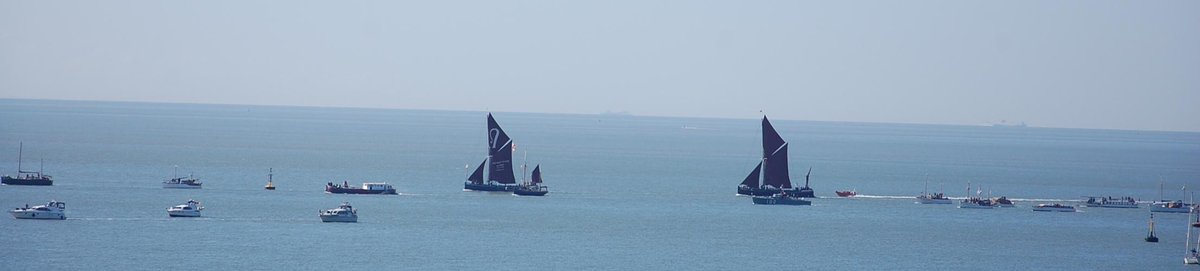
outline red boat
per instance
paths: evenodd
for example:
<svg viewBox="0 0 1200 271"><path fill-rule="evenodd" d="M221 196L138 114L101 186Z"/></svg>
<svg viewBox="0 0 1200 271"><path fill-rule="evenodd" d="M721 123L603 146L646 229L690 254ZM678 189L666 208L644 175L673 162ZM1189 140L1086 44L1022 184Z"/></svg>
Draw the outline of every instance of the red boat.
<svg viewBox="0 0 1200 271"><path fill-rule="evenodd" d="M854 191L853 190L849 191L835 191L836 194L840 197L852 197L857 195L858 194Z"/></svg>

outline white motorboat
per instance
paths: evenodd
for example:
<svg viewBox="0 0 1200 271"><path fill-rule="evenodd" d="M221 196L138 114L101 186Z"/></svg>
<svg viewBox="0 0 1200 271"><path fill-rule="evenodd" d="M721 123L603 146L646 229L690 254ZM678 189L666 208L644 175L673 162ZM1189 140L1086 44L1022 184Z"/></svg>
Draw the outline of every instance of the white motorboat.
<svg viewBox="0 0 1200 271"><path fill-rule="evenodd" d="M198 202L193 200L189 200L184 204L174 206L167 208L168 215L171 217L201 217L201 211L205 208Z"/></svg>
<svg viewBox="0 0 1200 271"><path fill-rule="evenodd" d="M1039 204L1032 207L1033 211L1050 212L1075 212L1076 210L1074 206L1064 205L1056 203L1054 204Z"/></svg>
<svg viewBox="0 0 1200 271"><path fill-rule="evenodd" d="M47 203L48 204L31 207L27 205L23 208L19 207L9 211L15 219L48 219L65 220L65 203L52 200Z"/></svg>
<svg viewBox="0 0 1200 271"><path fill-rule="evenodd" d="M321 211L319 215L323 223L324 222L350 222L352 223L357 222L357 217L356 210L347 202L342 204L338 207L333 209L329 209Z"/></svg>

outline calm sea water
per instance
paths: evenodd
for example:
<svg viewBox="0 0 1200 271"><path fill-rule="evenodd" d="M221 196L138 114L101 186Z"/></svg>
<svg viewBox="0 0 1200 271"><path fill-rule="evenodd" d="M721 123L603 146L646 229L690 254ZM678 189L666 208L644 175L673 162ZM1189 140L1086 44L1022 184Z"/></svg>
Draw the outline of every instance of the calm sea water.
<svg viewBox="0 0 1200 271"><path fill-rule="evenodd" d="M808 207L752 205L749 198L734 196L736 186L757 163L760 124L754 119L703 119L624 116L496 113L496 118L518 144L517 158L527 152L529 165L541 164L552 194L539 198L461 191L467 165L475 166L485 157L485 112L9 100L0 100L0 172L15 172L18 142L25 142L25 167L36 169L40 159L57 183L52 187L0 186L0 207L9 208L55 199L68 202L68 221L0 220L0 270L154 270L177 269L250 270L367 269L469 270L678 269L786 269L1188 270L1182 263L1186 214L1158 214L1160 244L1143 243L1149 209L1085 209L1077 213L1034 213L1028 206L1045 201L1076 200L1085 195L1133 196L1146 200L1157 200L1159 181L1165 182L1167 198L1185 198L1180 186L1200 187L1200 133L811 122L774 120L775 126L790 144L793 182L803 182L804 172L812 166L812 184L821 198ZM927 179L932 189L963 197L968 180L997 196L1026 199L1013 209L971 210L913 204L909 197L920 193ZM323 184L331 182L387 181L397 186L401 196L324 195ZM320 223L316 211L348 201L360 209L360 224ZM164 208L192 198L207 205L204 219L169 219ZM203 190L166 190L159 186L178 164L180 174L193 174L205 183ZM855 189L868 198L842 199L832 195L837 189ZM263 191L268 168L274 168L277 191Z"/></svg>

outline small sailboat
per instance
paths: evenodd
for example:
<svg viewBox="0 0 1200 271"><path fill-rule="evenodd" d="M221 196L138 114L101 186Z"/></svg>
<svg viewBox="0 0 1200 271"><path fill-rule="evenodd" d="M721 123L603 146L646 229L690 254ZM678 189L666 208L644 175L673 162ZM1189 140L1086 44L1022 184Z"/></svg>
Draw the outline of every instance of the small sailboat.
<svg viewBox="0 0 1200 271"><path fill-rule="evenodd" d="M23 150L23 142L21 142L19 146L17 174L16 176L0 176L0 183L7 185L20 185L43 186L49 186L53 185L52 177L48 175L44 175L42 169L38 171L25 171L21 169Z"/></svg>
<svg viewBox="0 0 1200 271"><path fill-rule="evenodd" d="M548 190L546 186L542 185L543 181L540 169L540 165L536 165L532 173L531 180L530 182L524 183L512 192L516 195L525 196L543 196L547 194Z"/></svg>
<svg viewBox="0 0 1200 271"><path fill-rule="evenodd" d="M760 162L743 181L738 187L737 194L741 195L758 196L766 197L784 193L794 197L813 197L813 191L808 185L811 168L806 176L806 183L804 188L793 188L790 180L788 166L788 145L773 127L765 115L761 120L762 130L762 144L763 150Z"/></svg>
<svg viewBox="0 0 1200 271"><path fill-rule="evenodd" d="M471 191L496 191L509 192L514 191L518 187L513 170L512 154L513 150L513 141L504 131L495 120L490 112L487 116L488 155L485 159L467 179L464 185L464 190Z"/></svg>
<svg viewBox="0 0 1200 271"><path fill-rule="evenodd" d="M275 190L276 188L273 184L273 168L270 168L269 171L268 178L268 182L265 186L264 189L269 190Z"/></svg>

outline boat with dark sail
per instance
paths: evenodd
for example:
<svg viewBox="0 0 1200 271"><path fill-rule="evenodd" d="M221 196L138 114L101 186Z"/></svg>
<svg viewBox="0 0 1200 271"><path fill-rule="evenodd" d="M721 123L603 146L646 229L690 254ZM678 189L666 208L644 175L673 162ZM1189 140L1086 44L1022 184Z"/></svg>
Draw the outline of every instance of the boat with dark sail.
<svg viewBox="0 0 1200 271"><path fill-rule="evenodd" d="M763 150L760 162L743 181L738 187L737 194L753 196L770 196L783 193L793 197L813 197L813 191L808 186L808 174L806 174L806 183L804 188L794 188L790 181L788 166L788 145L773 127L765 115L762 119L762 144Z"/></svg>
<svg viewBox="0 0 1200 271"><path fill-rule="evenodd" d="M476 169L473 173L469 175L464 185L464 190L475 191L488 191L511 192L518 188L513 170L512 154L513 150L513 141L498 124L490 113L487 116L488 156Z"/></svg>
<svg viewBox="0 0 1200 271"><path fill-rule="evenodd" d="M19 147L18 160L18 170L16 176L0 176L0 183L7 185L18 185L41 186L49 186L53 185L52 176L44 175L41 169L38 171L24 171L21 166L22 164L23 142L21 142Z"/></svg>
<svg viewBox="0 0 1200 271"><path fill-rule="evenodd" d="M513 191L513 195L528 196L545 196L548 192L548 188L544 185L542 185L543 181L541 175L540 169L540 165L536 165L532 173L530 181L522 184Z"/></svg>

